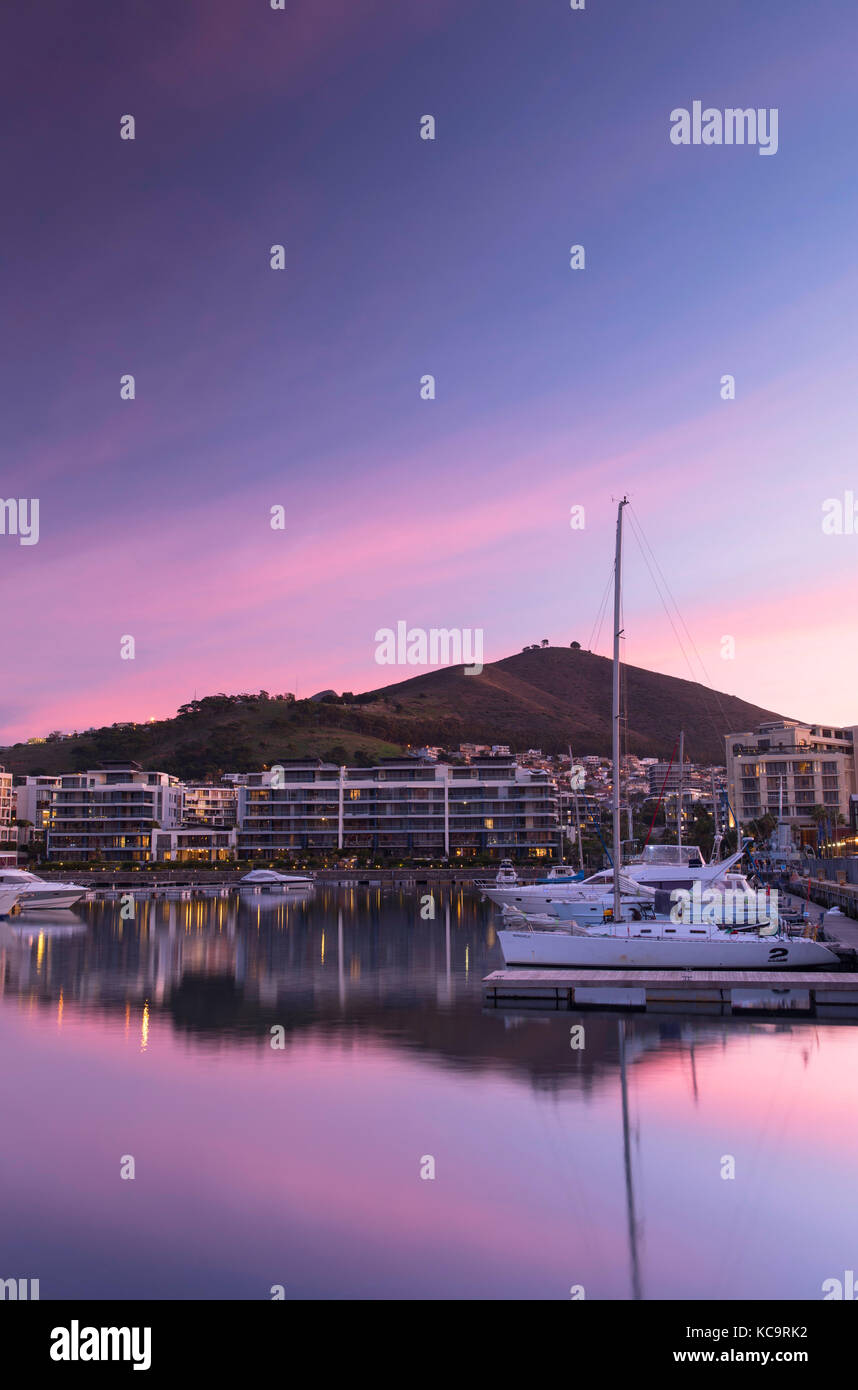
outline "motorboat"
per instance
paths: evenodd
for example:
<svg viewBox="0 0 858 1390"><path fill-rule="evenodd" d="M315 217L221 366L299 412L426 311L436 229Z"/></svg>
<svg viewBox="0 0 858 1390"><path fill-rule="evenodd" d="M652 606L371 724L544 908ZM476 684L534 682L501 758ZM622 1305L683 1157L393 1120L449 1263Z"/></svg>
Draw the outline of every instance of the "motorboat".
<svg viewBox="0 0 858 1390"><path fill-rule="evenodd" d="M618 505L614 581L614 622L612 720L613 745L611 901L610 920L591 922L527 920L500 928L497 935L506 966L562 967L608 969L755 970L832 969L838 966L838 956L812 937L796 939L781 935L777 915L764 903L740 923L730 920L726 908L728 887L713 888L714 881L727 877L744 852L707 865L698 849L677 845L664 864L656 854L623 868L620 826L620 677L622 520L629 499L623 498ZM567 886L567 903L579 893L585 898L607 893L609 875L602 873L576 886ZM652 890L653 903L630 910L628 883L639 893L647 886ZM633 875L642 866L655 868L658 876L639 881ZM672 905L666 912L656 898L666 893ZM723 905L719 920L717 901L720 895ZM704 905L705 896L716 900ZM497 902L499 894L488 894Z"/></svg>
<svg viewBox="0 0 858 1390"><path fill-rule="evenodd" d="M19 890L10 887L6 888L0 887L0 919L8 917L15 907L19 899Z"/></svg>
<svg viewBox="0 0 858 1390"><path fill-rule="evenodd" d="M278 888L287 890L298 889L306 889L314 886L314 879L306 875L282 874L272 869L257 869L249 872L239 880L239 888Z"/></svg>
<svg viewBox="0 0 858 1390"><path fill-rule="evenodd" d="M587 876L583 869L576 870L571 866L563 864L553 865L545 877L536 880L536 886L547 884L570 883L582 882Z"/></svg>
<svg viewBox="0 0 858 1390"><path fill-rule="evenodd" d="M611 886L604 881L601 876L594 876L592 880L571 880L542 881L536 884L518 885L513 888L484 885L482 890L486 896L498 906L513 908L526 913L554 912L560 904L605 903L611 895ZM620 882L621 893L637 902L642 899L650 901L654 899L655 890L634 880L623 872Z"/></svg>
<svg viewBox="0 0 858 1390"><path fill-rule="evenodd" d="M504 857L500 862L499 867L494 879L481 879L475 880L475 886L483 893L498 891L509 891L518 884L517 872L512 860Z"/></svg>
<svg viewBox="0 0 858 1390"><path fill-rule="evenodd" d="M0 891L7 888L17 890L21 910L26 913L33 910L70 908L88 893L88 889L83 886L66 882L48 881L28 871L9 868L0 868Z"/></svg>
<svg viewBox="0 0 858 1390"><path fill-rule="evenodd" d="M757 892L743 874L728 874L705 890L698 880L690 890L654 890L621 876L621 913L632 921L671 913L674 908L683 913L689 912L700 920L720 925L751 925L759 922L767 926L777 915L777 893L772 897L769 891ZM503 915L535 925L555 927L564 922L583 924L613 921L614 909L613 894L605 888L596 895L565 896L551 902L545 911L539 912L527 907L503 906Z"/></svg>
<svg viewBox="0 0 858 1390"><path fill-rule="evenodd" d="M623 863L623 873L635 881L655 889L690 889L695 882L712 883L731 871L742 860L744 849L738 851L722 861L716 860L707 863L700 848L694 845L670 844L647 845L640 855ZM608 884L612 881L612 869L607 869L590 876L585 882Z"/></svg>
<svg viewBox="0 0 858 1390"><path fill-rule="evenodd" d="M648 846L637 860L622 864L622 891L633 897L642 891L691 889L696 881L703 885L713 884L727 875L742 858L742 850L721 861L706 862L698 846L672 845ZM613 883L613 868L607 868L585 878L545 880L532 884L509 887L487 886L482 889L486 895L499 906L512 906L522 911L539 912L552 911L558 902L579 900L583 897L599 898L611 891Z"/></svg>

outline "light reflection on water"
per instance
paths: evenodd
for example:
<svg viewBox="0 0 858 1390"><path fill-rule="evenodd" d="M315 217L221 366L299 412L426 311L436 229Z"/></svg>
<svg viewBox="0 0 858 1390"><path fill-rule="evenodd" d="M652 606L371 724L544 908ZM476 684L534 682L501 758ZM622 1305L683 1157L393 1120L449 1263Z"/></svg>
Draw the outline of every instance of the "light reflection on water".
<svg viewBox="0 0 858 1390"><path fill-rule="evenodd" d="M419 893L321 889L306 898L255 895L137 903L133 920L122 921L118 903L91 903L72 913L34 913L0 926L0 1106L4 1115L1 1277L39 1277L42 1297L265 1298L276 1283L292 1298L568 1298L571 1285L584 1285L587 1298L820 1298L822 1281L856 1266L858 1238L854 1213L856 1033L851 1027L800 1021L566 1014L521 1015L483 1010L481 979L501 963L489 907L469 893L436 894L435 921L421 919ZM134 1182L118 1177L123 1155L136 1159ZM582 1021L587 1046L573 1050L569 1029ZM424 1155L435 1158L435 1181L418 1176ZM735 1180L721 1178L727 1155L735 1159ZM282 1029L283 1049L271 1048L272 1029Z"/></svg>

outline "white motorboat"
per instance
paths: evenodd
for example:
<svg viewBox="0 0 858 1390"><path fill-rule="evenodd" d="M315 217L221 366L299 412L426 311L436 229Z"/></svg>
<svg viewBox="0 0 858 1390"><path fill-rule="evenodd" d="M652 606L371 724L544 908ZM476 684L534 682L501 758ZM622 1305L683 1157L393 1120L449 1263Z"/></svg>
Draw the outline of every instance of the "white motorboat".
<svg viewBox="0 0 858 1390"><path fill-rule="evenodd" d="M612 888L599 877L595 882L560 880L529 885L519 885L513 889L484 886L482 890L488 898L499 906L513 908L519 911L529 913L552 912L562 904L599 903L607 902L611 897ZM624 871L620 880L621 894L636 901L653 901L655 890L639 883L627 876Z"/></svg>
<svg viewBox="0 0 858 1390"><path fill-rule="evenodd" d="M283 874L270 869L257 869L249 872L239 880L239 888L261 888L268 887L288 890L295 889L306 889L314 886L314 880L306 875L297 875Z"/></svg>
<svg viewBox="0 0 858 1390"><path fill-rule="evenodd" d="M87 894L88 889L83 886L66 882L47 881L28 871L8 868L0 868L0 891L7 888L17 890L22 912L28 912L38 909L62 909L71 907Z"/></svg>
<svg viewBox="0 0 858 1390"><path fill-rule="evenodd" d="M612 724L613 764L612 817L611 921L581 924L573 920L550 926L541 921L503 927L497 934L506 966L581 967L609 969L748 970L787 970L837 967L837 956L821 943L809 938L791 939L779 934L777 916L756 910L750 922L728 924L726 914L698 908L704 883L726 875L742 854L706 866L698 849L693 857L697 863L688 864L689 848L676 845L672 864L658 865L660 887L668 889L675 905L670 912L656 912L654 904L632 913L628 905L628 882L639 892L644 885L631 877L635 864L623 870L620 825L620 676L622 519L626 498L618 506L615 568ZM596 875L599 893L606 894L605 875ZM592 881L580 884L581 891L597 887ZM671 870L666 881L660 877L663 869Z"/></svg>
<svg viewBox="0 0 858 1390"><path fill-rule="evenodd" d="M741 860L742 852L735 853L723 861L706 862L698 846L658 845L648 847L639 859L622 865L621 892L633 898L643 892L691 888L696 881L707 886L719 880ZM600 899L612 891L614 869L608 868L579 881L550 881L513 887L485 886L482 891L498 905L514 907L527 912L551 912L558 903L580 901L585 898Z"/></svg>
<svg viewBox="0 0 858 1390"><path fill-rule="evenodd" d="M18 902L19 896L19 891L14 888L6 888L0 887L0 919L8 917Z"/></svg>
<svg viewBox="0 0 858 1390"><path fill-rule="evenodd" d="M640 856L623 863L623 872L628 878L654 889L689 889L697 882L704 884L713 883L731 871L741 860L744 850L739 850L724 860L707 862L698 846L677 844L647 845ZM589 877L585 882L589 884L598 883L609 885L612 881L612 870L607 868Z"/></svg>
<svg viewBox="0 0 858 1390"><path fill-rule="evenodd" d="M517 872L511 859L505 857L501 861L494 880L475 880L475 886L485 893L490 891L512 889L518 882Z"/></svg>

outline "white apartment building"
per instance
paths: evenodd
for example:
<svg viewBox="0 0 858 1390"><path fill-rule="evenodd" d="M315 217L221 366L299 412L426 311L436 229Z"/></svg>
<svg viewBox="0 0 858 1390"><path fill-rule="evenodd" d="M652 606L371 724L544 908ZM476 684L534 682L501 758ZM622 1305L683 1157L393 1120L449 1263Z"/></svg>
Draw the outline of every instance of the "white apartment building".
<svg viewBox="0 0 858 1390"><path fill-rule="evenodd" d="M180 863L206 862L211 863L227 861L236 858L237 832L235 828L217 828L209 826L182 827L169 829L153 829L151 837L151 857L153 861Z"/></svg>
<svg viewBox="0 0 858 1390"><path fill-rule="evenodd" d="M26 777L25 781L14 789L16 801L16 815L19 823L26 821L32 825L32 841L36 844L44 847L49 824L53 791L58 787L60 780L59 776L38 775Z"/></svg>
<svg viewBox="0 0 858 1390"><path fill-rule="evenodd" d="M47 839L47 858L55 860L99 860L126 865L149 862L153 829L179 827L181 823L183 788L178 779L166 773L144 771L138 763L120 763L107 763L86 772L61 776L53 793Z"/></svg>
<svg viewBox="0 0 858 1390"><path fill-rule="evenodd" d="M17 826L11 825L14 812L13 775L0 765L0 865L13 866L17 865ZM11 848L3 848L7 844Z"/></svg>
<svg viewBox="0 0 858 1390"><path fill-rule="evenodd" d="M467 765L438 764L414 758L384 760L374 767L342 767L309 759L281 763L277 770L249 774L238 790L238 853L244 857L262 857L290 851L317 850L367 851L401 856L467 858L476 856L542 858L557 852L559 837L557 790L546 773L522 768L510 757L473 757Z"/></svg>
<svg viewBox="0 0 858 1390"><path fill-rule="evenodd" d="M186 783L183 788L183 803L182 820L184 825L228 829L235 826L237 814L237 793L235 783L231 780L222 784Z"/></svg>
<svg viewBox="0 0 858 1390"><path fill-rule="evenodd" d="M731 806L744 826L763 814L781 815L801 832L811 830L814 825L811 808L820 805L832 816L849 816L850 796L856 791L855 740L857 727L812 726L787 720L762 723L757 730L726 735L727 788Z"/></svg>

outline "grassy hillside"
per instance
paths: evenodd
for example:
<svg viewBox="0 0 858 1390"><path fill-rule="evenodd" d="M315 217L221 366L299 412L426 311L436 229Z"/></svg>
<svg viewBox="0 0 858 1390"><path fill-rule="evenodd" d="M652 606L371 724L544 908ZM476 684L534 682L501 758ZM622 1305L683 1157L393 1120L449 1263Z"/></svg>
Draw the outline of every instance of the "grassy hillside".
<svg viewBox="0 0 858 1390"><path fill-rule="evenodd" d="M224 772L247 770L291 757L316 756L336 761L367 762L427 743L453 747L464 741L509 744L514 751L536 746L550 752L610 754L611 663L605 658L565 647L525 652L486 666L480 676L465 676L462 666L440 669L361 695L314 701L260 695L214 696L183 706L175 718L144 725L93 730L72 739L36 744L19 744L0 750L0 762L15 773L53 773L83 769L103 761L131 758L152 769L166 770L185 778L218 777ZM719 695L698 684L633 667L623 667L629 750L642 756L669 755L679 730L684 728L686 755L694 761L724 762L723 734L745 730L776 714L728 695Z"/></svg>
<svg viewBox="0 0 858 1390"><path fill-rule="evenodd" d="M608 757L611 747L611 699L612 665L608 658L565 648L530 650L486 666L481 676L464 676L462 667L442 669L385 688L378 693L387 700L395 700L402 718L447 723L453 717L464 731L460 738L482 742L507 743L516 750L536 745L546 751L565 751L571 743L576 754L592 752ZM625 665L623 672L623 700L627 715L629 751L642 756L669 755L680 729L684 729L686 754L691 760L724 762L724 734L753 728L761 721L782 716L729 695L720 694L696 683Z"/></svg>

